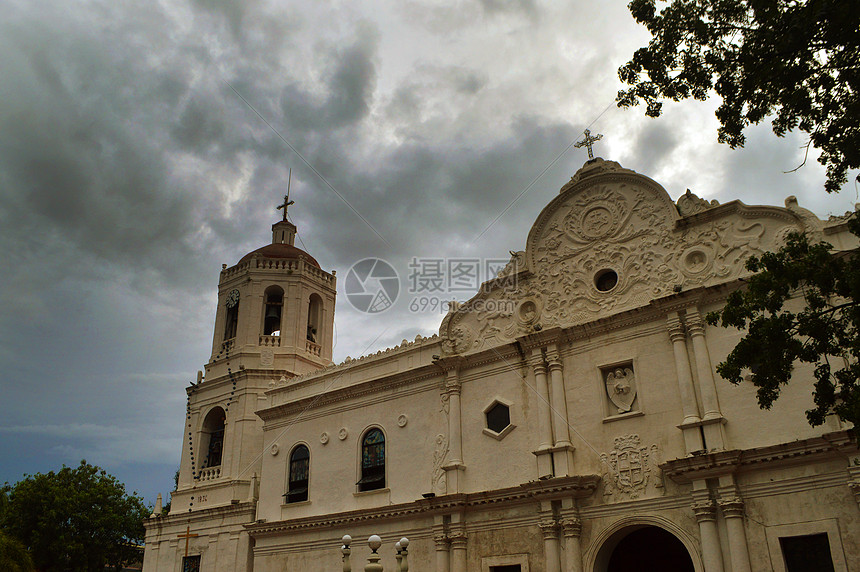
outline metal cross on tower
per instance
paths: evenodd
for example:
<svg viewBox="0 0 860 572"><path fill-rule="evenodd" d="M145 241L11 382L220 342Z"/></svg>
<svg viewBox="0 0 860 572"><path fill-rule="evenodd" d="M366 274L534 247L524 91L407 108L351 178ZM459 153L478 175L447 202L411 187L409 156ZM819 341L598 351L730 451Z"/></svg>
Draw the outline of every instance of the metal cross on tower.
<svg viewBox="0 0 860 572"><path fill-rule="evenodd" d="M285 195L284 199L284 203L276 207L279 210L283 209L283 220L286 221L287 219L287 212L288 206L294 204L294 201L289 201L289 195Z"/></svg>
<svg viewBox="0 0 860 572"><path fill-rule="evenodd" d="M586 129L584 132L584 136L583 140L575 143L575 148L587 147L589 160L594 159L593 155L592 146L593 143L600 140L604 136L601 134L596 134L595 136L591 136L590 130Z"/></svg>
<svg viewBox="0 0 860 572"><path fill-rule="evenodd" d="M293 204L296 201L290 201L289 196L291 180L291 169L289 170L288 187L288 191L284 198L284 203L275 207L279 210L283 209L283 221L287 221L287 211L289 206Z"/></svg>

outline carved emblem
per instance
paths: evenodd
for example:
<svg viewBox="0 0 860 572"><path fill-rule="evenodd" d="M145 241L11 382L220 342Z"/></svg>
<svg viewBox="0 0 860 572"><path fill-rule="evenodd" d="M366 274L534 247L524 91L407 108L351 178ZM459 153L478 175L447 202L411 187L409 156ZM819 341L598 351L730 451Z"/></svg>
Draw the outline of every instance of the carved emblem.
<svg viewBox="0 0 860 572"><path fill-rule="evenodd" d="M536 322L539 317L539 309L534 300L524 300L519 306L517 313L518 322L523 325L530 325Z"/></svg>
<svg viewBox="0 0 860 572"><path fill-rule="evenodd" d="M582 218L582 232L584 236L594 239L600 238L611 233L614 229L614 217L608 208L601 206L596 206L588 211Z"/></svg>
<svg viewBox="0 0 860 572"><path fill-rule="evenodd" d="M274 363L274 351L269 348L261 348L260 353L260 367L272 367Z"/></svg>
<svg viewBox="0 0 860 572"><path fill-rule="evenodd" d="M604 496L610 496L616 493L623 494L635 499L645 492L649 482L656 488L662 488L663 484L661 472L657 465L659 461L659 450L657 446L641 446L640 437L634 433L614 439L615 449L609 453L600 454L604 486Z"/></svg>
<svg viewBox="0 0 860 572"><path fill-rule="evenodd" d="M634 372L630 366L613 368L605 374L605 382L607 394L610 400L617 409L619 414L631 411L636 395L636 389Z"/></svg>

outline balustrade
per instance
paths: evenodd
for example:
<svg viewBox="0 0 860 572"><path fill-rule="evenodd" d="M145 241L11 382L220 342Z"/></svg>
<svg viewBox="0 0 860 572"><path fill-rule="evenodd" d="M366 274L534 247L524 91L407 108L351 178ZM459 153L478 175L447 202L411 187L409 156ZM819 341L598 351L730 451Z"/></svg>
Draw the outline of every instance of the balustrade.
<svg viewBox="0 0 860 572"><path fill-rule="evenodd" d="M259 345L265 347L281 347L281 341L280 336L266 335L261 335L259 339Z"/></svg>
<svg viewBox="0 0 860 572"><path fill-rule="evenodd" d="M220 465L215 467L210 467L201 469L199 473L199 481L205 481L214 480L220 477L221 473L221 469Z"/></svg>
<svg viewBox="0 0 860 572"><path fill-rule="evenodd" d="M306 351L311 354L319 357L321 354L321 345L318 344L309 340L306 340Z"/></svg>

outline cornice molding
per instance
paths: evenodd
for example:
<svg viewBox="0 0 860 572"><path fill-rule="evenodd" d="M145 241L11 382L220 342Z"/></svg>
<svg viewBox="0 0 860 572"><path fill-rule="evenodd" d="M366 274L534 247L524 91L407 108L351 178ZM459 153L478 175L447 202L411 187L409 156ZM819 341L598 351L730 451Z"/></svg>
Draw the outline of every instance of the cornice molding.
<svg viewBox="0 0 860 572"><path fill-rule="evenodd" d="M173 513L144 520L144 526L148 529L158 527L164 528L172 526L179 526L192 525L216 518L223 519L240 516L244 514L248 515L247 523L252 521L256 513L256 501L244 501L234 504L224 505L181 513ZM248 526L238 522L238 526ZM210 523L210 526L218 527Z"/></svg>
<svg viewBox="0 0 860 572"><path fill-rule="evenodd" d="M679 218L676 222L676 230L685 230L691 227L716 220L734 214L746 219L757 218L774 218L805 227L806 225L802 217L788 208L776 206L762 205L747 205L740 200L736 199L719 205L713 206L699 212Z"/></svg>
<svg viewBox="0 0 860 572"><path fill-rule="evenodd" d="M504 503L508 505L560 498L580 498L592 495L600 479L599 475L582 475L525 483L516 487L474 493L447 495L395 505L280 521L248 524L245 527L253 537L278 535L293 531L334 527L376 520L396 520L410 518L418 515L427 517L496 504Z"/></svg>
<svg viewBox="0 0 860 572"><path fill-rule="evenodd" d="M852 440L849 431L843 430L822 435L818 437L750 449L721 451L671 460L659 465L664 475L679 483L687 483L696 480L754 470L766 464L768 469L777 466L789 466L834 456L844 457L857 452L857 444Z"/></svg>
<svg viewBox="0 0 860 572"><path fill-rule="evenodd" d="M388 376L370 379L344 388L333 390L326 390L279 405L259 410L255 412L266 424L281 418L285 418L297 413L314 409L320 409L343 401L356 399L418 382L440 378L444 375L439 369L431 365L396 373Z"/></svg>

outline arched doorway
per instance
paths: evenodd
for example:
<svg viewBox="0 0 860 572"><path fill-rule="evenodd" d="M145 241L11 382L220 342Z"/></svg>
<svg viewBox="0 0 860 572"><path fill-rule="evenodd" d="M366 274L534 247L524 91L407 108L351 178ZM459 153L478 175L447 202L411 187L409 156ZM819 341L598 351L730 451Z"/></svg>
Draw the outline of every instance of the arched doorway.
<svg viewBox="0 0 860 572"><path fill-rule="evenodd" d="M629 571L644 572L694 572L695 567L687 549L681 541L670 532L658 526L640 525L627 527L614 533L601 548L596 561L595 572L625 572Z"/></svg>

